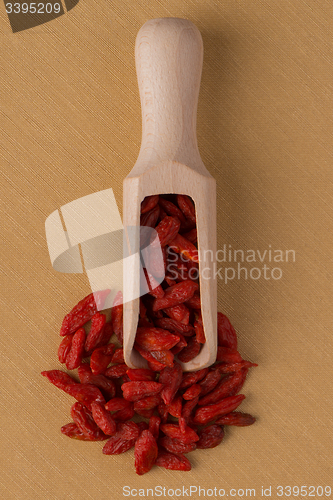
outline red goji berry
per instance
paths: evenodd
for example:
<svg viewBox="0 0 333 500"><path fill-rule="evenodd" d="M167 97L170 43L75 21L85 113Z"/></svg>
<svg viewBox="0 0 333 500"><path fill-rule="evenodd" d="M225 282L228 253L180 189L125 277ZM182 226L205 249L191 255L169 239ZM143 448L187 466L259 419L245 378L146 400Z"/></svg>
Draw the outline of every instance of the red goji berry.
<svg viewBox="0 0 333 500"><path fill-rule="evenodd" d="M244 426L248 426L253 424L257 420L253 416L247 413L237 412L231 412L230 414L224 415L220 417L216 420L216 423L222 425Z"/></svg>
<svg viewBox="0 0 333 500"><path fill-rule="evenodd" d="M166 289L164 297L159 299L154 299L153 310L156 311L178 305L184 302L194 295L195 291L198 290L198 284L190 280L186 280L173 286Z"/></svg>
<svg viewBox="0 0 333 500"><path fill-rule="evenodd" d="M189 325L189 321L190 313L189 309L187 308L185 304L182 303L171 307L168 307L163 310L171 319L175 320L184 325Z"/></svg>
<svg viewBox="0 0 333 500"><path fill-rule="evenodd" d="M158 204L159 200L159 195L152 195L150 196L146 196L142 202L141 203L141 214L145 214L146 213L152 209Z"/></svg>
<svg viewBox="0 0 333 500"><path fill-rule="evenodd" d="M109 411L106 410L104 405L96 402L92 402L91 407L92 412L92 416L95 422L102 431L107 435L111 436L115 434L117 429L115 420L112 417Z"/></svg>
<svg viewBox="0 0 333 500"><path fill-rule="evenodd" d="M114 333L115 333L121 345L123 342L123 299L122 292L118 292L115 297L111 311L111 321Z"/></svg>
<svg viewBox="0 0 333 500"><path fill-rule="evenodd" d="M199 432L199 439L196 444L198 449L202 449L213 448L219 445L222 441L224 436L224 432L223 428L219 425L215 424L211 424L203 429Z"/></svg>
<svg viewBox="0 0 333 500"><path fill-rule="evenodd" d="M159 381L162 385L161 397L166 405L171 403L179 387L182 380L182 369L179 363L175 362L173 367L167 367L162 370L160 374Z"/></svg>
<svg viewBox="0 0 333 500"><path fill-rule="evenodd" d="M231 374L224 377L214 389L203 397L199 399L198 405L203 406L210 404L216 403L225 397L235 395L241 388L244 382L246 377L247 371L243 369Z"/></svg>
<svg viewBox="0 0 333 500"><path fill-rule="evenodd" d="M138 327L137 330L135 341L144 349L151 351L156 351L169 350L179 342L180 337L169 332L169 331L154 327L150 328L142 328Z"/></svg>
<svg viewBox="0 0 333 500"><path fill-rule="evenodd" d="M140 220L140 226L154 228L158 219L160 215L160 209L159 205L157 205L149 211L144 214L141 215ZM141 245L145 242L141 241Z"/></svg>
<svg viewBox="0 0 333 500"><path fill-rule="evenodd" d="M151 239L150 244L152 246L156 246L160 245L162 247L166 246L171 241L174 239L178 232L180 227L180 221L177 217L166 216L157 226L155 229L156 233Z"/></svg>
<svg viewBox="0 0 333 500"><path fill-rule="evenodd" d="M113 378L119 378L125 375L127 371L128 368L126 364L124 363L122 364L118 364L110 367L106 369L104 373L106 377Z"/></svg>
<svg viewBox="0 0 333 500"><path fill-rule="evenodd" d="M185 454L195 450L197 446L195 442L189 443L184 443L175 439L173 439L167 436L164 436L158 440L158 444L162 446L169 452L177 454Z"/></svg>
<svg viewBox="0 0 333 500"><path fill-rule="evenodd" d="M115 348L114 344L108 344L107 346L103 346L95 349L92 353L90 359L90 365L92 373L96 375L103 374L106 370L111 361L113 354L114 348Z"/></svg>
<svg viewBox="0 0 333 500"><path fill-rule="evenodd" d="M213 390L221 380L221 374L219 370L215 369L210 369L208 373L205 377L200 383L202 389L201 393L201 397Z"/></svg>
<svg viewBox="0 0 333 500"><path fill-rule="evenodd" d="M182 255L186 258L191 260L197 263L199 262L199 258L198 249L188 240L179 234L177 234L175 238L169 243L169 247L174 251Z"/></svg>
<svg viewBox="0 0 333 500"><path fill-rule="evenodd" d="M94 385L99 388L104 396L108 399L114 398L116 392L116 388L114 382L106 377L102 374L98 375L93 374L90 367L88 363L82 363L78 368L78 374L81 384L90 384Z"/></svg>
<svg viewBox="0 0 333 500"><path fill-rule="evenodd" d="M202 390L201 386L198 384L194 384L191 386L185 391L183 395L183 399L187 400L191 400L199 396Z"/></svg>
<svg viewBox="0 0 333 500"><path fill-rule="evenodd" d="M208 374L209 370L209 368L204 368L202 369L197 371L184 373L183 376L182 381L180 385L180 389L183 389L191 386L192 385L197 383L203 379Z"/></svg>
<svg viewBox="0 0 333 500"><path fill-rule="evenodd" d="M151 381L131 381L125 383L121 386L123 393L124 398L129 401L137 401L145 397L155 395L161 391L163 387L162 383L155 382Z"/></svg>
<svg viewBox="0 0 333 500"><path fill-rule="evenodd" d="M121 422L117 424L117 435L123 439L125 440L129 440L136 439L138 438L140 434L140 430L136 422L131 421L129 422Z"/></svg>
<svg viewBox="0 0 333 500"><path fill-rule="evenodd" d="M180 333L186 336L189 335L193 335L194 331L194 327L191 325L186 325L174 319L170 318L161 318L155 320L155 324L160 328L171 331L175 331Z"/></svg>
<svg viewBox="0 0 333 500"><path fill-rule="evenodd" d="M88 436L81 432L77 425L73 422L65 425L61 427L61 432L65 435L73 439L81 440L86 441L100 441L108 439L108 435L107 437L101 430L97 431L96 432L93 437Z"/></svg>
<svg viewBox="0 0 333 500"><path fill-rule="evenodd" d="M122 397L115 397L108 401L105 405L105 409L111 412L122 410L131 406L131 402L126 400Z"/></svg>
<svg viewBox="0 0 333 500"><path fill-rule="evenodd" d="M156 376L155 372L149 369L142 368L136 369L129 368L126 372L131 381L154 381Z"/></svg>
<svg viewBox="0 0 333 500"><path fill-rule="evenodd" d="M197 342L196 338L192 337L188 340L187 346L178 354L178 360L182 362L182 363L186 363L190 361L196 357L199 353L201 348L201 344Z"/></svg>
<svg viewBox="0 0 333 500"><path fill-rule="evenodd" d="M81 327L90 320L95 313L103 308L106 298L110 291L109 289L101 291L95 292L90 294L78 303L65 317L62 323L60 334L62 336L73 333Z"/></svg>
<svg viewBox="0 0 333 500"><path fill-rule="evenodd" d="M91 319L91 327L86 339L85 344L85 348L86 352L93 350L97 345L101 339L103 335L103 328L106 322L106 318L105 314L102 314L98 312L93 315Z"/></svg>
<svg viewBox="0 0 333 500"><path fill-rule="evenodd" d="M69 334L64 336L59 346L58 351L58 358L61 363L65 363L66 359L71 347L72 341L74 334Z"/></svg>
<svg viewBox="0 0 333 500"><path fill-rule="evenodd" d="M190 197L183 195L178 194L177 197L177 202L178 206L183 213L186 218L195 226L196 225L196 221L195 208L193 203Z"/></svg>
<svg viewBox="0 0 333 500"><path fill-rule="evenodd" d="M87 437L92 438L99 435L99 430L100 430L98 426L94 420L91 412L80 402L77 402L72 405L71 410L71 415L74 422L82 433L86 435Z"/></svg>
<svg viewBox="0 0 333 500"><path fill-rule="evenodd" d="M108 440L105 444L102 450L103 454L108 455L114 455L124 453L130 449L135 446L136 439L128 440L123 439L119 437L118 437L116 433L115 435L108 439Z"/></svg>
<svg viewBox="0 0 333 500"><path fill-rule="evenodd" d="M191 470L191 464L187 458L184 455L171 453L167 451L160 451L156 460L156 465L168 469L172 470L189 471Z"/></svg>
<svg viewBox="0 0 333 500"><path fill-rule="evenodd" d="M217 354L216 361L218 361L228 363L238 363L243 361L241 356L237 350L233 349L223 346L218 346L217 350Z"/></svg>
<svg viewBox="0 0 333 500"><path fill-rule="evenodd" d="M124 362L123 348L116 348L112 358L111 361L112 364L123 364Z"/></svg>
<svg viewBox="0 0 333 500"><path fill-rule="evenodd" d="M135 467L137 475L142 475L146 473L151 469L155 462L158 454L158 449L155 438L152 433L148 430L144 430L136 441L135 444L134 457L135 455Z"/></svg>
<svg viewBox="0 0 333 500"><path fill-rule="evenodd" d="M231 412L236 409L245 397L243 394L227 397L223 399L219 402L211 405L203 406L196 410L193 421L197 424L205 424L210 422L216 418Z"/></svg>
<svg viewBox="0 0 333 500"><path fill-rule="evenodd" d="M237 349L237 336L236 332L234 328L231 324L228 318L223 313L218 312L217 324L218 340L218 345L221 346L228 347L232 349Z"/></svg>
<svg viewBox="0 0 333 500"><path fill-rule="evenodd" d="M65 363L68 370L72 370L78 368L82 361L82 357L84 352L84 348L86 337L85 329L81 328L77 330L73 336L72 342L68 353L66 357Z"/></svg>
<svg viewBox="0 0 333 500"><path fill-rule="evenodd" d="M195 431L187 425L183 431L177 424L171 424L166 423L161 425L160 428L162 432L173 439L176 439L186 444L198 441L199 437Z"/></svg>
<svg viewBox="0 0 333 500"><path fill-rule="evenodd" d="M150 417L149 424L149 431L151 432L155 439L157 439L159 435L159 429L161 422L161 418L158 416L154 415Z"/></svg>

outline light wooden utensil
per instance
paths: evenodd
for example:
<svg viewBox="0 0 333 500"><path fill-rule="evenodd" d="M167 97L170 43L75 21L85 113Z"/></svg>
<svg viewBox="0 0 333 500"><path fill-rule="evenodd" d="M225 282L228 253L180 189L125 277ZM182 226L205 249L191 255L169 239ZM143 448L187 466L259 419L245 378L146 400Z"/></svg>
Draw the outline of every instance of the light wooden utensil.
<svg viewBox="0 0 333 500"><path fill-rule="evenodd" d="M123 217L124 227L140 225L140 204L147 195L176 193L189 195L195 202L198 236L199 262L199 280L203 323L206 340L198 356L191 361L182 365L185 371L198 370L215 362L217 349L217 289L214 274L216 268L216 182L204 166L197 147L196 128L196 114L202 67L203 45L199 30L189 20L176 18L162 18L147 21L137 35L135 51L136 66L142 109L142 142L138 158L133 169L123 182ZM137 230L134 248L132 246L133 260L127 259L123 271L124 309L124 358L128 366L135 368L146 366L146 362L133 348L137 328L139 309L139 299L127 300L139 296L140 264L137 253L139 249L139 230Z"/></svg>

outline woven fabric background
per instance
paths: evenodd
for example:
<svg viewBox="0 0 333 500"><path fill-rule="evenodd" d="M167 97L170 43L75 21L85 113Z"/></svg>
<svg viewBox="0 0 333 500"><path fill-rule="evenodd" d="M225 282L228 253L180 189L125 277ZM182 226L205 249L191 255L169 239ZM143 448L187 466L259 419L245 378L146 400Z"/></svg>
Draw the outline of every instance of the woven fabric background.
<svg viewBox="0 0 333 500"><path fill-rule="evenodd" d="M278 498L278 486L332 487L332 336L333 156L332 129L333 53L332 42L333 6L330 0L191 0L162 2L154 0L82 0L71 10L51 22L13 34L3 4L0 8L1 72L1 279L0 398L0 490L3 500L100 500L125 498L123 488L179 488L256 489L256 498L263 498L262 488L272 488L271 498ZM215 449L194 451L189 456L194 468L184 474L155 467L141 478L135 474L133 452L110 458L101 454L102 443L86 443L68 439L59 432L62 425L70 421L70 397L49 384L39 372L60 367L56 357L61 319L76 302L91 292L85 275L54 272L48 256L44 226L46 217L61 206L80 197L112 187L121 211L123 179L137 160L141 137L141 116L134 62L134 45L137 32L146 20L159 17L186 17L195 23L202 33L205 52L198 113L198 141L202 159L218 184L218 248L260 252L264 262L245 262L238 280L237 262L221 262L221 277L218 281L218 308L229 316L238 333L240 354L260 365L252 370L242 392L247 396L240 409L257 416L256 424L246 428L228 428L224 442ZM225 267L236 270L235 278L225 282ZM265 264L271 270L257 280L258 270ZM274 261L275 255L282 255L284 260ZM180 498L168 493L167 498Z"/></svg>

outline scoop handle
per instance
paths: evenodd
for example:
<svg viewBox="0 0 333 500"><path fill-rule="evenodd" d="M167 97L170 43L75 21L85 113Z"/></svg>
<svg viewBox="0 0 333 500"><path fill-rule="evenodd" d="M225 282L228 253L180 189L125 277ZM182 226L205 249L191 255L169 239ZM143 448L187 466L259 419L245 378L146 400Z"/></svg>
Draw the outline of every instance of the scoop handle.
<svg viewBox="0 0 333 500"><path fill-rule="evenodd" d="M135 50L136 68L141 101L142 117L142 141L136 169L148 168L154 163L167 160L174 160L192 167L201 172L206 171L198 151L196 133L196 119L203 58L203 44L200 32L194 24L187 19L173 18L161 18L147 21L142 27L137 35Z"/></svg>

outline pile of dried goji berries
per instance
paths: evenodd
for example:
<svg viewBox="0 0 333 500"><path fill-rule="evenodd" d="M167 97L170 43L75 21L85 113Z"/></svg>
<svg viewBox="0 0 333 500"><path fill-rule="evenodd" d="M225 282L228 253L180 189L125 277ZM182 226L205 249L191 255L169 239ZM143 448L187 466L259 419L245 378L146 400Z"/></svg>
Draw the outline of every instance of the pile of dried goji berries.
<svg viewBox="0 0 333 500"><path fill-rule="evenodd" d="M122 346L123 335L122 322L123 310L121 293L117 295L109 317L109 311L101 312L109 290L91 294L77 304L64 318L60 333L63 338L58 350L59 361L66 365L67 370L77 370L79 381L60 369L41 372L51 383L77 399L71 409L72 422L61 427L62 433L72 438L87 441L107 440L102 451L107 455L120 454L134 447L136 473L143 475L155 465L175 470L191 470L191 465L185 454L196 449L213 448L222 442L225 425L245 426L253 424L255 420L251 415L235 411L245 396L239 393L245 381L249 367L258 365L242 359L237 349L236 332L225 315L218 313L218 348L217 359L213 366L193 372L184 373L179 362L188 362L198 354L205 339L201 317L198 278L198 254L196 243L195 210L190 198L178 194L173 200L156 196L147 197L142 204L141 226L155 227L164 255L165 277L161 284L157 284L152 276L146 273L150 292L140 299L140 315L134 348L147 360L147 368L131 369L124 362ZM170 258L171 249L177 257Z"/></svg>

